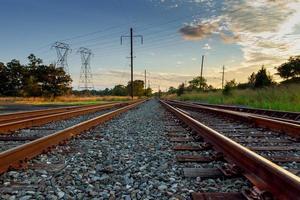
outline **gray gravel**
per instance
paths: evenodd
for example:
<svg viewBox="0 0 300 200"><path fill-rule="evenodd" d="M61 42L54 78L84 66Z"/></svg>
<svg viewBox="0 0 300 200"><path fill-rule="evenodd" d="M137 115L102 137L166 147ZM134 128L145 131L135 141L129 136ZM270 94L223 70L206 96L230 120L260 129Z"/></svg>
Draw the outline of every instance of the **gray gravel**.
<svg viewBox="0 0 300 200"><path fill-rule="evenodd" d="M84 121L91 119L95 117L114 110L117 108L111 108L113 109L108 109L83 115L82 115L59 121L51 122L37 127L33 127L19 130L12 133L12 135L17 136L24 137L29 136L42 137L67 128L77 124ZM0 141L0 151L3 151L12 148L21 144L25 143L27 141ZM2 135L2 137L6 136L10 136L8 135Z"/></svg>
<svg viewBox="0 0 300 200"><path fill-rule="evenodd" d="M0 199L123 199L127 200L136 199L190 199L190 192L199 191L222 192L239 191L250 184L243 178L225 179L214 179L184 178L182 174L182 168L188 165L198 167L211 167L220 166L222 162L214 162L207 164L181 164L176 162L175 157L177 153L171 149L172 144L165 135L166 125L175 122L165 118L166 112L155 100L151 100L103 125L101 125L79 137L70 141L67 145L57 147L48 154L41 155L30 162L29 169L24 171L11 171L0 176ZM187 130L181 129L182 133L188 134Z"/></svg>

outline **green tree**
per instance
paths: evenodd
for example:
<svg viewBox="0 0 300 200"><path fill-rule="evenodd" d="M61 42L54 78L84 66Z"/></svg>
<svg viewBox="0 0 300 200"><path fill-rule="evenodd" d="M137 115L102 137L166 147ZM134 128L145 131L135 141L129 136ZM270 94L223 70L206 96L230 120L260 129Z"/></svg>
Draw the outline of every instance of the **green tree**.
<svg viewBox="0 0 300 200"><path fill-rule="evenodd" d="M140 80L134 80L133 83L133 95L136 96L140 97L144 95L144 81ZM131 81L129 81L127 85L127 88L128 94L132 95L131 94Z"/></svg>
<svg viewBox="0 0 300 200"><path fill-rule="evenodd" d="M119 96L124 96L128 95L128 92L125 86L123 85L116 85L112 90L112 95Z"/></svg>
<svg viewBox="0 0 300 200"><path fill-rule="evenodd" d="M282 78L286 79L295 78L300 76L300 56L296 56L294 57L290 57L288 61L289 62L284 63L278 67L277 68L278 73L277 74Z"/></svg>
<svg viewBox="0 0 300 200"><path fill-rule="evenodd" d="M266 67L265 69L263 65L262 68L256 73L255 77L254 86L255 88L259 88L269 86L273 84L274 83L272 79L272 77L268 72L267 74Z"/></svg>
<svg viewBox="0 0 300 200"><path fill-rule="evenodd" d="M237 84L235 80L236 79L233 79L229 81L226 81L226 83L222 92L224 95L229 95L231 94L231 90L235 87L237 86Z"/></svg>
<svg viewBox="0 0 300 200"><path fill-rule="evenodd" d="M150 97L152 94L152 90L149 86L145 91L145 96Z"/></svg>
<svg viewBox="0 0 300 200"><path fill-rule="evenodd" d="M206 89L207 87L207 80L204 78L199 76L194 78L190 81L189 82L190 85L188 86L192 89Z"/></svg>
<svg viewBox="0 0 300 200"><path fill-rule="evenodd" d="M170 87L169 88L167 93L170 94L175 94L177 91L177 89L172 86Z"/></svg>
<svg viewBox="0 0 300 200"><path fill-rule="evenodd" d="M41 84L42 91L43 95L48 96L57 96L64 95L70 93L71 89L71 84L72 80L70 76L66 74L66 73L62 67L57 68L53 65L45 66L47 65L41 65L37 68L38 80L39 84Z"/></svg>
<svg viewBox="0 0 300 200"><path fill-rule="evenodd" d="M7 89L4 93L4 95L9 96L19 96L24 85L24 78L25 70L26 70L24 66L22 66L18 60L13 59L12 61L7 63L5 72L6 71L7 80L6 84L7 84L6 90Z"/></svg>
<svg viewBox="0 0 300 200"><path fill-rule="evenodd" d="M184 92L185 91L185 87L184 83L183 83L179 85L177 91L177 96L181 96Z"/></svg>

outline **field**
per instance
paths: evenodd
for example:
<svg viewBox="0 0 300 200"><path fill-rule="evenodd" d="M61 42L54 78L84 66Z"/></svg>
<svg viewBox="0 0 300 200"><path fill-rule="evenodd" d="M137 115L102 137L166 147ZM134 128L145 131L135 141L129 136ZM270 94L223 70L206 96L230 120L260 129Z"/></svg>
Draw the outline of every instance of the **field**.
<svg viewBox="0 0 300 200"><path fill-rule="evenodd" d="M257 108L272 109L277 110L296 111L300 112L300 84L295 84L293 85L285 85L255 90L251 89L239 90L232 90L230 95L223 95L221 90L214 92L194 92L186 93L179 97L173 95L167 96L167 98L188 101L199 101L207 103L216 104L242 105Z"/></svg>
<svg viewBox="0 0 300 200"><path fill-rule="evenodd" d="M114 102L123 101L127 101L131 99L130 97L112 96L89 96L85 97L71 96L63 96L61 97L57 97L53 99L46 98L40 97L0 97L0 105L13 104L21 104L42 105L77 105L94 104L105 103L113 101Z"/></svg>

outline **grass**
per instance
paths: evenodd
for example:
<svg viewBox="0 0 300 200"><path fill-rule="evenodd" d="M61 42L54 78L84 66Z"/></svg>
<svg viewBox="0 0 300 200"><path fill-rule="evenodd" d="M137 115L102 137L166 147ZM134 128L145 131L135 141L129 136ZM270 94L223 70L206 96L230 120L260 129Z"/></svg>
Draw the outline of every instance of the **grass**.
<svg viewBox="0 0 300 200"><path fill-rule="evenodd" d="M118 102L131 100L131 98L129 97L113 96L91 96L81 97L70 95L72 96L65 96L57 97L52 99L40 97L0 97L0 104L21 104L42 105L82 105L97 104L111 102Z"/></svg>
<svg viewBox="0 0 300 200"><path fill-rule="evenodd" d="M217 104L241 105L256 108L271 109L276 110L295 111L300 112L300 84L294 84L292 85L284 85L254 90L253 89L237 90L239 89L232 90L230 95L223 95L221 90L214 92L192 92L186 93L179 97L175 95L171 95L166 98L175 99L186 101L199 101L207 103Z"/></svg>

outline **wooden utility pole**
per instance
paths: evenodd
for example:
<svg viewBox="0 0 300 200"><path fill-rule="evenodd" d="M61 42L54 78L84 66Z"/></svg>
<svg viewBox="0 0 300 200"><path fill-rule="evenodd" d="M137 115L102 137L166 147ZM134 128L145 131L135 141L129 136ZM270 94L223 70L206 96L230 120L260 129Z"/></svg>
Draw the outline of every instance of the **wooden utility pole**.
<svg viewBox="0 0 300 200"><path fill-rule="evenodd" d="M201 69L200 74L200 82L201 80L200 85L200 88L202 88L202 84L201 83L202 83L203 75L203 69L204 59L204 55L202 55Z"/></svg>
<svg viewBox="0 0 300 200"><path fill-rule="evenodd" d="M134 37L133 33L133 29L131 27L130 30L130 35L128 36L121 36L121 46L122 44L122 39L125 37L129 37L130 39L130 52L131 68L131 96L133 100L133 88L134 90L133 81L133 57L134 59L133 54L133 38L135 37L139 37L141 40L141 44L143 44L143 36L141 35L135 35Z"/></svg>
<svg viewBox="0 0 300 200"><path fill-rule="evenodd" d="M146 85L148 84L146 84L147 82L146 73L146 68L145 71L145 75L144 73L145 79L144 83L145 85L144 86L146 91L147 87Z"/></svg>
<svg viewBox="0 0 300 200"><path fill-rule="evenodd" d="M222 77L222 89L224 89L224 78L225 66L223 64Z"/></svg>

